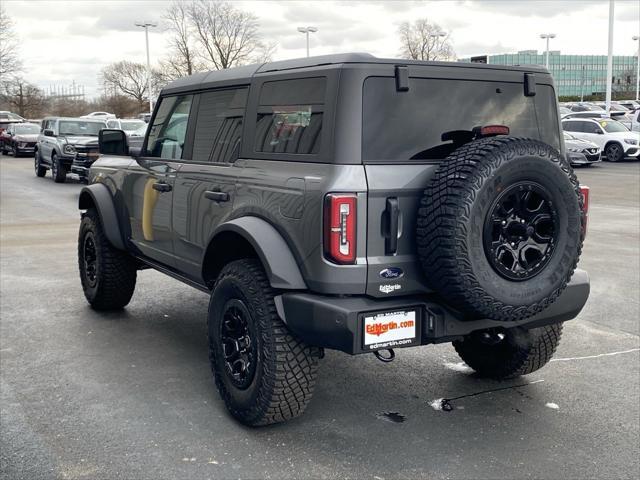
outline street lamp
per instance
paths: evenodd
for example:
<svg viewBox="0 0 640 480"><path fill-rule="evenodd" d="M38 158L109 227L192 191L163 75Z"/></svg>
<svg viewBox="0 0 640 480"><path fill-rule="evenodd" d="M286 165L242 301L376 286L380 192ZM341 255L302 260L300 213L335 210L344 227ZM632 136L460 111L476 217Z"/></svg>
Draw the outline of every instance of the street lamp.
<svg viewBox="0 0 640 480"><path fill-rule="evenodd" d="M546 60L545 65L548 70L549 68L549 40L556 37L556 34L552 33L544 33L546 34L541 34L540 37L542 39L546 39Z"/></svg>
<svg viewBox="0 0 640 480"><path fill-rule="evenodd" d="M633 36L632 38L633 40L638 42L638 51L637 55L638 55L637 63L636 84L636 96L635 100L639 102L640 86L640 36Z"/></svg>
<svg viewBox="0 0 640 480"><path fill-rule="evenodd" d="M148 27L157 27L157 23L146 21L141 22L135 22L135 26L141 27L145 29L146 50L147 72L147 93L149 97L149 113L153 113L153 107L150 83L151 77L150 56L149 52L149 48Z"/></svg>
<svg viewBox="0 0 640 480"><path fill-rule="evenodd" d="M306 47L307 57L309 57L309 33L314 33L318 31L319 30L315 27L311 26L306 26L308 27L298 27L297 30L301 33L307 34L306 35Z"/></svg>
<svg viewBox="0 0 640 480"><path fill-rule="evenodd" d="M433 49L437 48L437 39L446 37L448 35L444 32L442 31L438 31L440 32L428 34L429 37L434 39L434 44L430 50ZM428 52L428 56L431 57L430 52ZM431 58L427 58L427 60L431 60ZM437 51L436 54L437 56Z"/></svg>

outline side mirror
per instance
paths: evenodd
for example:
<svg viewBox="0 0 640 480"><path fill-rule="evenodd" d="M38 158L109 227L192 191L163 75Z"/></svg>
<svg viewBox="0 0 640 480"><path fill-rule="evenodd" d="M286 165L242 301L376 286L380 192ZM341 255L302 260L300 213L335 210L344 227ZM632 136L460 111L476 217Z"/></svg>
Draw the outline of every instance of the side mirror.
<svg viewBox="0 0 640 480"><path fill-rule="evenodd" d="M123 156L128 154L128 149L126 136L123 130L113 129L103 129L99 131L98 139L99 143L99 150L100 154L117 155L121 155Z"/></svg>
<svg viewBox="0 0 640 480"><path fill-rule="evenodd" d="M54 137L54 131L50 129L45 129L43 133L44 135L45 136L50 137Z"/></svg>
<svg viewBox="0 0 640 480"><path fill-rule="evenodd" d="M599 128L597 131L597 134L602 135L605 133L601 130Z"/></svg>

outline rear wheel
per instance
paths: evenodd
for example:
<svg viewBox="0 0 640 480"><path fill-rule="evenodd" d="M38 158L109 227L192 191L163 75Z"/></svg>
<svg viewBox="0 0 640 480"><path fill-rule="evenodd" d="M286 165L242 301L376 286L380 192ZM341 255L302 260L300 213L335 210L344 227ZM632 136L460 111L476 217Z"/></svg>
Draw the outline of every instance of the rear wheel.
<svg viewBox="0 0 640 480"><path fill-rule="evenodd" d="M518 327L505 330L487 330L473 333L467 336L463 340L453 342L454 347L462 360L470 367L482 376L500 380L512 378L531 373L546 365L551 359L560 341L562 330L562 323L528 330Z"/></svg>
<svg viewBox="0 0 640 480"><path fill-rule="evenodd" d="M93 308L97 310L109 310L120 309L128 304L134 292L137 274L137 266L134 259L128 254L113 247L106 237L98 213L92 208L82 215L78 243L78 263L82 287L86 298Z"/></svg>
<svg viewBox="0 0 640 480"><path fill-rule="evenodd" d="M51 155L51 168L52 178L55 183L64 183L66 180L66 175L67 173L65 167L60 160L55 152Z"/></svg>
<svg viewBox="0 0 640 480"><path fill-rule="evenodd" d="M210 301L208 322L209 354L216 385L231 415L245 425L256 426L278 423L297 417L303 413L312 396L316 379L320 349L307 345L293 336L277 314L273 298L275 293L270 286L262 265L255 259L245 259L232 262L225 266L219 276Z"/></svg>
<svg viewBox="0 0 640 480"><path fill-rule="evenodd" d="M611 143L606 147L605 151L605 155L608 161L615 162L622 160L624 153L621 145L617 143Z"/></svg>
<svg viewBox="0 0 640 480"><path fill-rule="evenodd" d="M41 163L41 158L40 154L38 150L36 150L34 157L35 157L34 161L35 173L37 177L44 177L46 174L46 170L47 170Z"/></svg>

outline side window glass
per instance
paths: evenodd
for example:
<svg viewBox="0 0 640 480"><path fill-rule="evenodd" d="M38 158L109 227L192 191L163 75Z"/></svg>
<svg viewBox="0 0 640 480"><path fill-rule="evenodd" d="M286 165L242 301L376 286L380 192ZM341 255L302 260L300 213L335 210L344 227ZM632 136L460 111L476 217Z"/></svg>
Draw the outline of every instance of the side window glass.
<svg viewBox="0 0 640 480"><path fill-rule="evenodd" d="M318 153L321 141L326 81L325 77L310 78L267 82L262 86L260 95L254 147L255 152L301 154L313 154Z"/></svg>
<svg viewBox="0 0 640 480"><path fill-rule="evenodd" d="M107 123L107 127L110 128L117 128L117 121L113 120L109 120Z"/></svg>
<svg viewBox="0 0 640 480"><path fill-rule="evenodd" d="M201 94L196 123L192 159L196 161L206 162L229 163L238 158L241 136L247 98L247 88L241 88L206 92Z"/></svg>
<svg viewBox="0 0 640 480"><path fill-rule="evenodd" d="M182 96L163 97L161 103L153 123L150 128L149 132L146 155L152 157L168 159L180 159L183 151L189 115L193 96L191 95L186 95Z"/></svg>

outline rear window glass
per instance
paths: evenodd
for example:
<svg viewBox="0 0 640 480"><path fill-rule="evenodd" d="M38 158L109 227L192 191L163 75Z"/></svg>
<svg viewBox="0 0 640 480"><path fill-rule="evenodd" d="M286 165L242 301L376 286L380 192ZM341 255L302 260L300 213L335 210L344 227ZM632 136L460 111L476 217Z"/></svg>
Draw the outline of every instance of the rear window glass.
<svg viewBox="0 0 640 480"><path fill-rule="evenodd" d="M267 82L262 86L259 103L254 148L256 152L273 153L308 154L314 154L318 153L321 141L326 81L325 77L311 78Z"/></svg>
<svg viewBox="0 0 640 480"><path fill-rule="evenodd" d="M397 92L394 78L372 77L365 80L363 114L363 161L386 163L401 161L442 160L456 148L452 140L446 140L456 131L470 131L476 127L488 125L504 125L509 127L510 135L528 137L539 139L559 149L559 131L555 95L552 88L546 85L537 85L537 94L532 97L525 96L522 83L515 83L436 79L410 78L408 92Z"/></svg>

